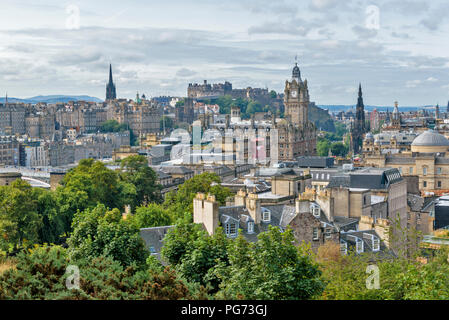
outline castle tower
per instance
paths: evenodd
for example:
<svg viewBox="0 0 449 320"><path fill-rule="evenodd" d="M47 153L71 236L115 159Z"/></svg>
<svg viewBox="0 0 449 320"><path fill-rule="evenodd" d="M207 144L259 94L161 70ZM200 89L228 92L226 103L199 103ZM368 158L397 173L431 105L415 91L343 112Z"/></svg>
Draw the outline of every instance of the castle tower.
<svg viewBox="0 0 449 320"><path fill-rule="evenodd" d="M112 100L116 99L116 88L114 83L113 82L112 71L112 67L110 63L109 77L109 81L106 87L106 100Z"/></svg>

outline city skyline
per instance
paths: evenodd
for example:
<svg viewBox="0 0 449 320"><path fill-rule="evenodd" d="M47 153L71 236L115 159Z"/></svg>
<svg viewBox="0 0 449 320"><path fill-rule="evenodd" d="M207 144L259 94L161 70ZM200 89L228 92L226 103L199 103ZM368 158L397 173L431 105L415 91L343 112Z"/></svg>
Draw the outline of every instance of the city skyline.
<svg viewBox="0 0 449 320"><path fill-rule="evenodd" d="M311 100L320 105L355 104L359 81L364 89L364 97L366 105L391 105L397 100L402 105L414 106L438 104L445 106L449 98L449 50L443 40L449 26L443 19L449 5L440 0L430 4L423 1L348 1L343 3L333 0L312 0L299 4L292 1L229 1L225 3L210 1L173 1L169 4L154 2L143 4L136 1L126 4L116 1L98 1L94 4L84 1L65 3L47 0L34 5L27 1L6 1L3 9L10 13L0 23L0 90L12 97L23 98L50 94L89 95L104 99L109 63L112 63L118 97L133 98L137 91L148 96L185 96L188 83L206 80L211 83L229 81L237 88L252 87L267 87L281 93L297 54L303 78L308 78Z"/></svg>

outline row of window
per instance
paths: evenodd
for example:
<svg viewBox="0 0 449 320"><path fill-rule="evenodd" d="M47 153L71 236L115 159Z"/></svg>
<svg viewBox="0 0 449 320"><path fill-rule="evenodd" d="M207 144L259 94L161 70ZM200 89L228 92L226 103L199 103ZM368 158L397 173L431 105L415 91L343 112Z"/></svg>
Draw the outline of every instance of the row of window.
<svg viewBox="0 0 449 320"><path fill-rule="evenodd" d="M437 188L442 188L442 181L437 181L436 189ZM428 184L427 185L427 181L423 181L423 188L427 188Z"/></svg>
<svg viewBox="0 0 449 320"><path fill-rule="evenodd" d="M422 168L422 172L425 177L428 173L428 168L427 166L423 166ZM436 170L436 174L439 175L443 174L443 168L439 167L437 167ZM413 167L409 167L409 173L410 175L414 174L414 169ZM402 174L402 168L399 168L400 173Z"/></svg>

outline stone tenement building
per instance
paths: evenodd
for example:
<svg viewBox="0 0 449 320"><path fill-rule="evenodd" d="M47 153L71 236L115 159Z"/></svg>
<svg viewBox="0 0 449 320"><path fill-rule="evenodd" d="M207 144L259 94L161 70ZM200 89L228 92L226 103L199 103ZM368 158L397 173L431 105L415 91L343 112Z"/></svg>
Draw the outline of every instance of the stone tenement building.
<svg viewBox="0 0 449 320"><path fill-rule="evenodd" d="M27 112L27 107L23 104L12 104L7 102L7 99L5 103L0 105L0 130L2 134L6 135L25 134L26 132L25 116Z"/></svg>
<svg viewBox="0 0 449 320"><path fill-rule="evenodd" d="M122 124L127 124L134 134L138 136L145 135L149 133L158 133L160 129L161 111L155 102L147 100L141 100L140 103L134 102L130 103L126 101L117 100L108 102L106 107L107 117L106 115L107 120L115 120Z"/></svg>
<svg viewBox="0 0 449 320"><path fill-rule="evenodd" d="M378 153L364 155L364 165L368 166L397 168L403 176L408 177L418 176L419 180L419 190L424 191L433 192L437 194L441 194L449 191L449 140L442 135L432 130L428 130L414 139L410 151L401 151L397 153ZM372 145L367 140L366 145ZM370 136L365 139L372 139ZM376 149L376 142L374 146Z"/></svg>

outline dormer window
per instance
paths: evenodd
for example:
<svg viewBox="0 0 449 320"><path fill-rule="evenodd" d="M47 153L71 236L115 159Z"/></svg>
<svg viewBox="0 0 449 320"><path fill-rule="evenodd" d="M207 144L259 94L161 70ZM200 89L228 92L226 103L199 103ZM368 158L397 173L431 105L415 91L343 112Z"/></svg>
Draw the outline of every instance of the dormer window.
<svg viewBox="0 0 449 320"><path fill-rule="evenodd" d="M375 252L380 251L380 240L379 238L374 236L372 240L372 245L374 253Z"/></svg>
<svg viewBox="0 0 449 320"><path fill-rule="evenodd" d="M364 247L363 244L363 240L359 238L357 238L356 243L356 252L358 253L362 253L364 248L362 247Z"/></svg>
<svg viewBox="0 0 449 320"><path fill-rule="evenodd" d="M311 211L314 217L319 218L320 216L320 207L318 205L314 204L312 204L311 207Z"/></svg>
<svg viewBox="0 0 449 320"><path fill-rule="evenodd" d="M263 208L262 211L262 221L266 223L269 223L271 220L271 211L267 209Z"/></svg>
<svg viewBox="0 0 449 320"><path fill-rule="evenodd" d="M254 222L250 221L252 222L248 222L248 233L250 234L254 233Z"/></svg>
<svg viewBox="0 0 449 320"><path fill-rule="evenodd" d="M230 222L231 223L226 223L225 228L225 232L228 237L236 237L238 232L237 225L236 223Z"/></svg>

